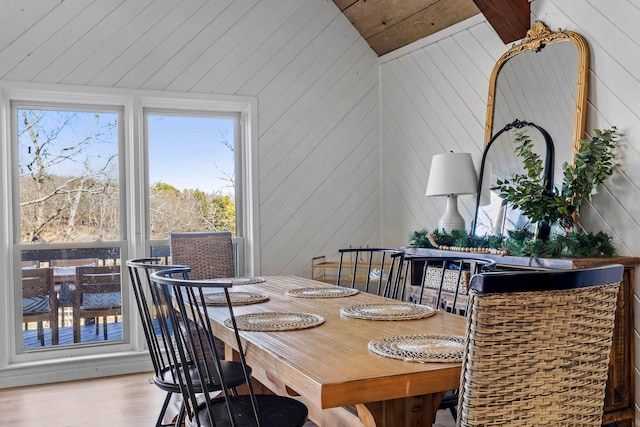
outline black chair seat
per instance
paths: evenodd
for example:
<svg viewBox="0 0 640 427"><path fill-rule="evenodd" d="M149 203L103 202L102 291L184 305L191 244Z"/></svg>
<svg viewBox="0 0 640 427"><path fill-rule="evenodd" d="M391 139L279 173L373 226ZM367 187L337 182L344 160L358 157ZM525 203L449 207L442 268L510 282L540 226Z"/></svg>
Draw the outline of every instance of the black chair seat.
<svg viewBox="0 0 640 427"><path fill-rule="evenodd" d="M306 422L308 415L308 409L303 403L290 398L273 395L261 395L255 395L259 409L262 427L302 427ZM224 398L213 399L210 412L215 420L215 424L210 423L209 414L204 404L200 406L197 411L201 427L213 426L218 427L232 426L227 405ZM256 423L249 395L231 396L232 407L237 427L249 427L256 426Z"/></svg>
<svg viewBox="0 0 640 427"><path fill-rule="evenodd" d="M170 392L180 392L180 387L178 381L180 377L185 380L185 374L182 366L178 366L176 373L176 368L172 366L168 366L163 369L159 375L154 375L154 383L161 389ZM220 362L224 376L229 387L235 388L245 382L245 378L241 362L223 361ZM212 374L209 380L210 382L206 388L209 391L221 390L221 383L219 378L216 373L216 366L211 360L208 364L209 370ZM193 378L193 385L199 393L203 390L199 380L197 370L194 363L188 364L189 372L189 378ZM249 375L251 372L251 368L247 366Z"/></svg>

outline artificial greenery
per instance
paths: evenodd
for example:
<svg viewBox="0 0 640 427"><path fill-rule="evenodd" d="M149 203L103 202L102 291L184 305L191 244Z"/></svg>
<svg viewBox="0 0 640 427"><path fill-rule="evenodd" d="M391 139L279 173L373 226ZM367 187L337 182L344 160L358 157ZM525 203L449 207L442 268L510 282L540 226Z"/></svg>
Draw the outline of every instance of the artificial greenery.
<svg viewBox="0 0 640 427"><path fill-rule="evenodd" d="M437 247L477 248L498 250L511 255L539 257L606 257L615 255L615 250L608 235L604 232L594 233L586 233L577 221L582 203L598 193L598 187L615 171L614 153L621 135L614 126L609 129L601 130L595 129L593 138L581 140L573 164L564 163L562 187L549 193L545 184L543 163L539 155L533 151L533 142L524 132L517 133L514 142L516 155L522 158L526 174L514 174L511 178L497 181L503 199L519 210L534 223L558 224L562 230L547 239L537 239L529 229L523 228L508 232L507 236L469 236L465 230L454 230L450 234L438 229L430 233L423 229L412 234L410 245L417 247L434 247L429 238L437 243Z"/></svg>
<svg viewBox="0 0 640 427"><path fill-rule="evenodd" d="M507 254L515 256L527 256L544 258L571 257L609 257L615 255L615 249L611 243L611 239L604 231L596 234L572 230L564 234L557 234L546 240L536 239L531 231L524 228L508 232L508 237L496 236L470 237L465 230L454 230L450 234L443 231L435 230L431 233L425 229L413 232L410 243L413 247L436 248L441 246L450 247L473 248L502 251ZM428 237L429 233L437 243L437 246L432 245Z"/></svg>
<svg viewBox="0 0 640 427"><path fill-rule="evenodd" d="M580 208L584 200L590 200L597 192L598 187L612 174L616 166L614 162L614 151L617 147L620 135L615 127L602 131L595 128L593 138L580 140L579 149L575 155L573 164L563 163L564 174L561 189L556 188L551 195L545 187L542 161L539 155L532 150L533 142L522 132L518 133L514 142L518 144L515 150L517 156L521 157L526 174L515 174L511 178L496 181L500 187L501 197L518 209L535 223L542 222L552 224L557 222L569 231L576 225L575 220L580 215Z"/></svg>

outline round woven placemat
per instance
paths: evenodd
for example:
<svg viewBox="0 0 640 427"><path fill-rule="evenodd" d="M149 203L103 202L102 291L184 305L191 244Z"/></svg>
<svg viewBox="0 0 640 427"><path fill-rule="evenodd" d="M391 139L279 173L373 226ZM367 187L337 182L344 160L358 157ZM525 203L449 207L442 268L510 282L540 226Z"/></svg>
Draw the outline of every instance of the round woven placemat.
<svg viewBox="0 0 640 427"><path fill-rule="evenodd" d="M453 335L411 335L407 336L398 336L372 340L368 345L369 350L375 353L386 357L415 362L458 362L462 361L465 337Z"/></svg>
<svg viewBox="0 0 640 427"><path fill-rule="evenodd" d="M333 298L346 297L355 295L360 292L357 289L340 287L334 287L301 288L293 289L286 291L285 294L289 296L303 298Z"/></svg>
<svg viewBox="0 0 640 427"><path fill-rule="evenodd" d="M410 303L376 303L374 304L364 304L345 307L341 308L340 312L343 316L360 319L373 320L410 320L424 318L431 316L436 313L433 308L421 305Z"/></svg>
<svg viewBox="0 0 640 427"><path fill-rule="evenodd" d="M239 330L248 331L255 331L266 332L299 330L314 327L324 323L325 319L319 315L306 313L292 312L265 312L263 313L251 313L236 316L236 323ZM224 321L226 327L232 327L231 319L228 319Z"/></svg>
<svg viewBox="0 0 640 427"><path fill-rule="evenodd" d="M212 279L211 282L216 283L216 282L227 283L231 282L233 286L242 285L256 284L266 282L266 278L262 277L229 277L227 278L220 278Z"/></svg>
<svg viewBox="0 0 640 427"><path fill-rule="evenodd" d="M267 295L248 292L229 292L229 294L232 305L246 305L259 303L270 300ZM206 305L217 306L227 306L227 301L224 292L217 292L204 295Z"/></svg>

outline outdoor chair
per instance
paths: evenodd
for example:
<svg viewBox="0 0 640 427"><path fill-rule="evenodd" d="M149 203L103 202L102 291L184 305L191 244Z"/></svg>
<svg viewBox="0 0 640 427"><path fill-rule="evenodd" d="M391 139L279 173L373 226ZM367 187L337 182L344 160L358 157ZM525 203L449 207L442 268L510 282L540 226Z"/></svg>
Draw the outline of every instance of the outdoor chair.
<svg viewBox="0 0 640 427"><path fill-rule="evenodd" d="M57 294L58 302L58 308L62 308L63 324L65 317L65 309L69 309L73 310L75 304L76 276L76 268L80 266L88 266L93 267L98 266L98 258L81 258L77 259L69 258L63 259L53 259L48 262L53 271L54 288ZM96 326L96 335L99 331Z"/></svg>
<svg viewBox="0 0 640 427"><path fill-rule="evenodd" d="M197 326L192 334L174 334L175 349L183 366L193 360L196 369L185 371L185 378L179 379L182 394L186 400L187 425L202 427L252 426L265 427L302 427L308 418L308 409L304 404L292 398L268 394L255 394L250 376L250 370L246 363L245 352L236 323L233 309L228 290L232 285L230 280L226 283L203 280L192 280L173 277L177 273L181 273L180 269L159 270L151 275L152 282L159 286L161 303L169 308L158 312L159 321L167 327L174 330L192 320ZM208 289L223 292L226 298L233 339L233 347L238 349L237 355L244 369L244 378L247 394L233 396L229 391L230 383L222 367L222 356L214 345L213 328L207 315L205 293ZM213 396L209 393L198 394L198 390L193 386L198 380L212 376L212 370L219 375L222 387L221 396ZM213 351L213 363L207 363L207 356L201 343L206 343ZM193 359L188 359L186 355L193 355Z"/></svg>
<svg viewBox="0 0 640 427"><path fill-rule="evenodd" d="M51 330L51 345L57 345L59 340L58 331L58 323L57 300L54 290L52 271L50 268L26 268L22 270L22 315L25 326L31 322L37 322L37 332L41 345L45 345L44 327L43 322L48 322Z"/></svg>
<svg viewBox="0 0 640 427"><path fill-rule="evenodd" d="M405 291L402 287L402 268L404 257L404 251L395 249L383 248L345 248L339 250L339 266L335 285L353 288L369 293L373 293L389 298L403 300Z"/></svg>
<svg viewBox="0 0 640 427"><path fill-rule="evenodd" d="M608 266L575 270L499 272L478 274L471 279L471 296L467 337L463 358L460 390L458 426L601 426L606 385L619 287L623 274L623 265Z"/></svg>
<svg viewBox="0 0 640 427"><path fill-rule="evenodd" d="M186 364L182 364L178 358L173 341L173 333L176 329L167 328L165 324L154 319L158 312L166 311L167 307L162 305L158 292L158 287L152 285L150 274L155 271L177 267L159 264L160 258L146 258L126 261L136 302L154 371L153 381L156 386L167 393L155 426L181 426L184 420L185 413L184 400L174 422L165 423L164 418L173 395L181 393L179 378L185 378L184 367L187 366L189 370L195 370L194 364L191 360ZM228 384L234 394L236 387L244 383L244 373L240 362L222 361L221 366ZM196 393L201 393L204 389L210 392L220 390L221 386L220 380L213 369L209 370L214 374L205 381L206 387L202 388L202 383L197 379L192 383ZM189 269L185 268L178 273L179 277L187 277ZM207 351L207 360L213 361L212 353ZM188 329L181 324L179 331L183 332Z"/></svg>
<svg viewBox="0 0 640 427"><path fill-rule="evenodd" d="M96 318L96 336L99 332L99 318L103 318L103 332L104 340L108 340L108 327L107 316L114 316L117 321L117 316L122 314L121 287L121 269L119 265L111 266L80 266L75 268L75 301L73 313L74 343L81 343L80 318Z"/></svg>

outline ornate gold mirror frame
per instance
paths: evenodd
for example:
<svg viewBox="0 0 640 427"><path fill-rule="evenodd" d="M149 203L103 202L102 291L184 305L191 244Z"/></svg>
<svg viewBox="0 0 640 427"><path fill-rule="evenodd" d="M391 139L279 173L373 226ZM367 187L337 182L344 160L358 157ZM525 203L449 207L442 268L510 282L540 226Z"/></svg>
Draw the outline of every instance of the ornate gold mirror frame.
<svg viewBox="0 0 640 427"><path fill-rule="evenodd" d="M536 20L520 44L515 45L499 58L495 65L490 78L486 120L485 145L490 141L494 132L493 126L496 89L496 85L500 71L509 60L526 51L538 52L548 44L563 41L572 41L576 48L578 56L577 73L577 84L575 96L575 111L573 127L572 154L576 152L579 146L579 140L584 136L586 117L586 108L588 89L589 48L585 39L580 35L571 31L562 31L552 32L542 21ZM518 117L522 120L531 119L526 117ZM544 70L535 71L541 74ZM556 140L556 144L561 141Z"/></svg>
<svg viewBox="0 0 640 427"><path fill-rule="evenodd" d="M551 181L549 186L552 192L554 186L562 184L562 163L572 163L585 129L588 86L589 51L586 40L579 34L569 31L552 31L541 21L536 20L524 39L501 56L495 65L489 83L485 136L485 149L480 167L481 172L473 232L497 234L523 226L523 219L519 213L508 208L494 193L496 178L503 180L516 173L521 173L521 160L516 157L513 131L506 132L496 139L503 128L514 122L531 122L549 134L543 141L538 131L528 135L533 137L536 150L543 158L547 157L550 143L552 159L545 168ZM488 144L493 143L490 151Z"/></svg>

